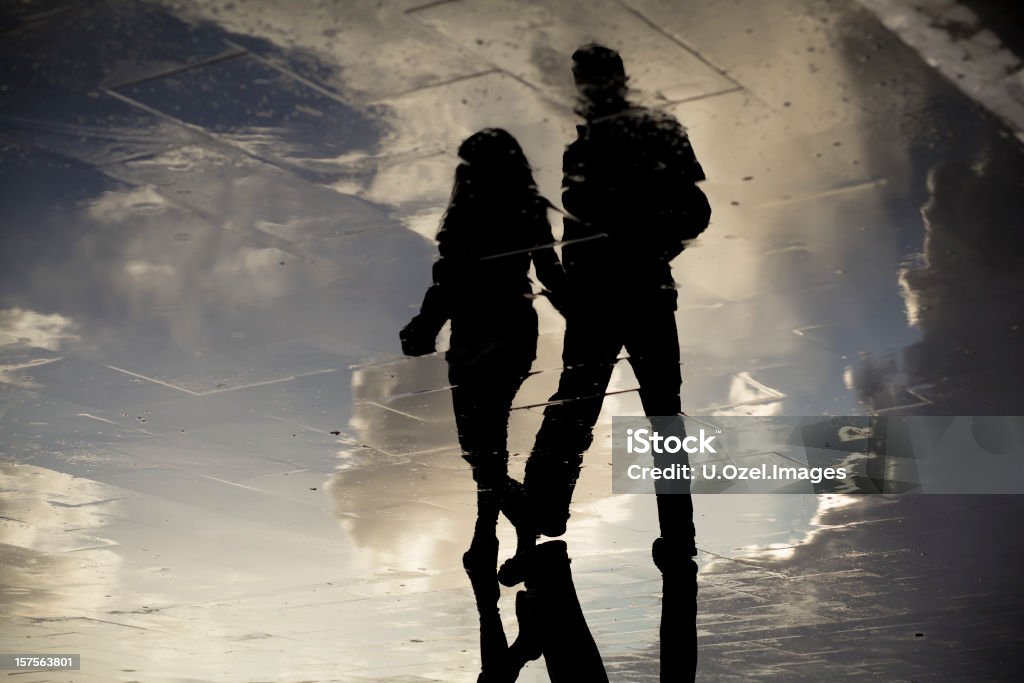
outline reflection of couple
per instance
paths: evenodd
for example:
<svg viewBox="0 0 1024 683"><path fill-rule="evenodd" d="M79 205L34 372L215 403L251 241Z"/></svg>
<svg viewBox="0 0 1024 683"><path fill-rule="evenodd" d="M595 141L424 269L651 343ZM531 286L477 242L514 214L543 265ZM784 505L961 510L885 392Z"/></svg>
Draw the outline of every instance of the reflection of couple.
<svg viewBox="0 0 1024 683"><path fill-rule="evenodd" d="M565 219L561 265L546 214L551 205L537 192L527 160L515 139L502 129L480 130L461 145L454 190L438 236L440 254L421 311L402 331L403 350L412 356L432 352L439 329L451 320L451 343L447 356L459 442L478 482L478 515L473 541L464 558L480 607L485 674L514 679L501 662L520 657L513 669L543 653L554 681L552 654L535 631L531 647L523 646L527 623L557 623L556 615L579 614L579 623L587 630L572 590L574 609L545 611L536 592L553 577L563 576L571 587L563 543L549 542L534 548L538 535L559 536L565 532L572 492L619 352L625 347L639 384L640 397L648 417L680 414L680 367L675 318L676 294L669 262L708 225L710 206L695 184L705 178L683 129L674 118L628 103L624 68L617 52L591 44L573 54L573 70L585 123L563 157L563 205L571 216ZM507 476L507 425L510 406L535 357L537 326L528 274L531 261L550 301L567 320L559 389L548 406L521 484ZM689 571L695 551L689 491L658 491L661 537L654 546L655 561L666 576ZM505 649L496 610L497 520L500 510L514 523L520 541L515 557L503 566L500 577L507 586L526 580L519 642ZM605 675L589 632L574 657L578 668L592 655L603 679Z"/></svg>

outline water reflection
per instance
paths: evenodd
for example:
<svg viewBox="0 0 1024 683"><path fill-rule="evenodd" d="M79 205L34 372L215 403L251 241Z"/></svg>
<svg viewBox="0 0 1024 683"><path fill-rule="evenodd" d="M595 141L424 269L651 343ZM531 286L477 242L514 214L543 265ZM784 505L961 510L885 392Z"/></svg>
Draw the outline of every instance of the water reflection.
<svg viewBox="0 0 1024 683"><path fill-rule="evenodd" d="M948 160L933 165L928 174L928 201L920 208L925 230L921 254L898 274L909 324L921 329L922 339L898 355L864 356L857 378L857 390L871 409L892 412L923 411L933 414L1014 415L1024 410L1016 384L1024 369L1019 350L1022 330L1020 310L1024 310L1024 240L1017 222L1018 179L1024 167L1024 161L1016 147L993 144L969 161Z"/></svg>
<svg viewBox="0 0 1024 683"><path fill-rule="evenodd" d="M935 415L931 447L941 438L962 444L961 451L979 446L993 453L1007 453L1015 418L985 417L959 418L955 415L1019 415L1024 407L1017 385L1023 369L1018 349L1023 286L1020 237L1015 208L1024 161L1018 148L996 133L978 152L976 136L968 134L926 154L941 159L926 166L927 199L919 210L925 232L919 251L893 277L903 296L906 322L921 332L921 340L898 351L862 353L847 379L868 411L889 415ZM1001 632L1003 619L988 603L1019 604L1022 593L1005 567L1007 556L1019 557L1019 545L1006 546L990 533L993 519L1019 516L1019 503L1007 496L938 495L858 497L831 495L820 497L811 532L799 544L781 549L755 548L745 559L776 571L808 565L827 572L835 557L854 551L872 561L846 570L864 574L855 585L837 577L785 598L789 605L818 614L867 614L875 608L861 600L866 594L885 595L885 610L896 619L919 615L951 600L972 585L970 607L962 606L948 628L932 622L928 628L943 630L943 637L962 644L965 652L1001 653L958 658L945 674L953 678L1001 677L1001 659L1013 658L1017 645ZM912 584L872 585L870 574L886 564L885 556L895 552L921 557ZM861 645L876 658L899 649L897 644L881 639ZM931 637L921 626L915 637ZM975 473L965 468L964 482Z"/></svg>
<svg viewBox="0 0 1024 683"><path fill-rule="evenodd" d="M855 395L838 380L857 353L911 344L893 277L908 219L891 205L919 192L916 174L945 152L906 144L906 131L928 117L900 118L949 92L910 51L887 44L882 28L841 7L746 6L740 18L721 3L696 4L684 13L659 0L578 3L328 3L303 13L275 1L176 0L160 6L92 1L23 25L22 4L3 8L4 99L0 102L0 198L4 216L0 369L5 402L0 418L15 455L96 478L113 476L96 458L94 444L109 440L131 455L146 453L161 470L120 478L145 492L140 509L152 509L151 496L170 495L197 507L192 517L154 512L154 533L173 538L182 569L166 600L213 600L223 574L249 576L257 566L272 566L259 602L237 587L248 608L231 612L204 645L216 651L244 625L272 621L304 643L313 666L265 649L245 650L246 674L321 678L342 659L368 669L404 655L397 647L380 656L381 632L343 631L347 652L337 656L335 631L320 641L301 628L310 617L280 618L282 580L319 585L325 538L338 541L336 570L358 578L389 571L416 578L425 591L465 585L448 575L472 533L475 484L458 453L445 365L437 356L399 361L397 335L428 282L433 236L449 186L451 154L460 139L483 126L505 125L520 140L547 195L557 196L562 145L574 136L568 54L593 36L625 47L642 102L663 106L691 126L716 210L715 230L676 262L688 411L852 413ZM1019 298L1018 234L990 206L1013 206L1018 163L1002 156L997 152L935 169L926 264L906 270L907 303L924 341L877 365L863 392L878 410L929 401L950 411L1019 411L1013 313ZM573 556L605 558L616 547L647 557L647 540L659 533L654 500L607 497L602 426L609 414L644 411L629 361L615 363L604 408L575 494ZM725 556L749 554L752 544L789 557L806 529L850 512L809 519L819 501L795 497L703 502L701 548ZM208 508L226 501L278 528L280 548L261 555L234 554L213 571L187 532L209 524ZM508 451L528 451L541 424L540 407L550 397L556 362L542 357L513 406ZM690 643L689 565L664 575L663 640ZM320 511L314 504L333 465L328 498L347 533L326 530L304 562L294 561ZM60 551L17 526L9 545L54 551L52 573L64 573ZM550 306L537 302L542 348L551 349L560 324ZM406 653L403 666L454 669L441 653ZM313 514L285 516L267 491L284 491ZM991 122L942 113L933 127L988 128ZM315 612L330 629L355 621L335 606ZM119 557L138 559L140 540L120 531ZM42 579L17 560L9 582L25 586ZM823 543L812 564L850 553L843 543ZM564 575L562 554L547 549L546 573ZM24 509L44 527L50 508L36 501ZM182 673L179 652L167 650L167 678ZM346 425L335 464L327 436ZM32 491L34 481L18 475L4 479L14 489ZM418 604L411 628L439 612ZM945 518L949 510L921 506L924 518ZM564 591L552 601L571 609L575 598ZM237 532L237 517L216 522Z"/></svg>
<svg viewBox="0 0 1024 683"><path fill-rule="evenodd" d="M465 140L452 199L438 235L441 256L420 312L401 332L403 350L412 357L432 353L442 324L451 319L453 336L447 356L458 438L478 486L475 535L462 560L474 589L481 623L482 679L514 679L525 661L543 654L553 681L570 676L605 680L603 666L571 586L564 544L534 544L535 537L564 535L572 496L619 352L625 346L639 383L639 394L647 416L672 416L681 412L678 338L675 325L676 294L668 263L707 227L711 207L695 184L705 179L685 132L676 120L634 105L626 99L626 76L619 54L602 46L589 44L573 54L573 74L581 96L580 112L586 121L565 153L562 202L573 215L565 221L564 272L554 253L545 211L550 204L539 196L520 146L503 130L487 129ZM550 398L521 484L507 476L507 425L510 407L534 359L537 329L526 271L532 259L547 295L567 320L558 391ZM690 623L695 615L696 571L692 504L686 483L659 482L657 500L661 535L654 544L654 561L666 577L670 613L684 606L679 593L690 595ZM528 590L516 598L521 637L509 648L497 609L498 581L509 586L524 582ZM666 677L678 677L683 667L692 679L696 664L696 630L690 626L679 643L667 647ZM497 573L498 543L495 531L500 509L515 525L518 539L515 555ZM562 584L556 594L571 595L571 605L549 610L548 584ZM664 625L670 641L681 635L671 616ZM571 614L580 627L552 619ZM656 417L669 430L680 421ZM609 304L622 318L607 320ZM564 559L556 566L546 559L553 554ZM684 663L672 655L685 651ZM644 225L644 235L629 229Z"/></svg>
<svg viewBox="0 0 1024 683"><path fill-rule="evenodd" d="M451 344L446 356L460 446L477 482L477 520L473 543L464 560L467 566L495 565L498 556L495 529L502 501L510 499L512 482L507 476L507 424L512 403L536 357L537 316L533 308L528 270L532 264L552 301L566 297L566 277L555 251L547 214L550 203L538 194L529 165L516 140L502 129L486 129L468 138L459 148L460 163L451 200L438 234L440 258L433 266L433 281L419 313L401 332L403 350L412 357L434 352L436 338L444 323L451 322Z"/></svg>
<svg viewBox="0 0 1024 683"><path fill-rule="evenodd" d="M94 481L30 465L0 463L0 489L5 493L0 499L0 583L4 597L0 604L0 612L5 620L20 617L39 619L77 618L84 615L100 618L109 603L108 598L120 583L120 569L123 559L116 549L117 543L107 537L104 528L119 515L124 492Z"/></svg>
<svg viewBox="0 0 1024 683"><path fill-rule="evenodd" d="M474 593L480 618L480 641L482 669L478 681L515 681L524 665L543 656L549 679L556 683L576 681L608 681L608 677L599 651L585 619L572 577L566 544L561 541L548 541L530 549L522 567L525 589L516 594L515 606L518 628L516 640L509 646L497 606L498 583L493 564L488 568L481 566L466 567Z"/></svg>

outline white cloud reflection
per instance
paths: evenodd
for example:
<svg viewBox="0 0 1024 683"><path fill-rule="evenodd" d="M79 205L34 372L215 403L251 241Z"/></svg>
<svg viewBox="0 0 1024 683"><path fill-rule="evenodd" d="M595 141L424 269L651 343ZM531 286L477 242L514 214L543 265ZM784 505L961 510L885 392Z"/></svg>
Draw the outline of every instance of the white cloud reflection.
<svg viewBox="0 0 1024 683"><path fill-rule="evenodd" d="M0 309L0 335L5 335L14 341L35 347L58 352L66 343L81 340L77 332L79 326L72 318L56 313L41 313L20 308Z"/></svg>

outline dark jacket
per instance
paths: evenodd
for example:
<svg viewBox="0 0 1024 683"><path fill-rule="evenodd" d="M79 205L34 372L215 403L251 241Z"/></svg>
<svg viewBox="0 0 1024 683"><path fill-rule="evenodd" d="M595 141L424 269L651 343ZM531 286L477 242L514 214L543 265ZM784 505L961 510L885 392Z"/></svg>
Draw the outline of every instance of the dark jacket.
<svg viewBox="0 0 1024 683"><path fill-rule="evenodd" d="M706 178L681 124L669 115L623 103L619 110L601 117L590 117L586 124L577 127L578 137L565 151L563 162L563 204L572 217L565 224L563 256L566 271L575 288L595 289L612 296L654 298L667 304L675 305L675 291L669 262L684 249L686 241L696 238L708 225L711 209L702 191L695 185Z"/></svg>
<svg viewBox="0 0 1024 683"><path fill-rule="evenodd" d="M476 196L472 208L454 204L450 207L438 236L440 259L433 265L433 283L427 291L420 312L401 333L405 352L429 352L439 331L446 321L452 321L452 351L458 352L458 346L501 346L522 342L535 344L536 324L532 304L532 287L528 272L532 260L540 283L551 292L565 292L565 275L554 248L554 241L547 215L548 201L532 193L525 201L517 199L511 203L498 191L493 197ZM489 206L487 215L482 215L477 206Z"/></svg>

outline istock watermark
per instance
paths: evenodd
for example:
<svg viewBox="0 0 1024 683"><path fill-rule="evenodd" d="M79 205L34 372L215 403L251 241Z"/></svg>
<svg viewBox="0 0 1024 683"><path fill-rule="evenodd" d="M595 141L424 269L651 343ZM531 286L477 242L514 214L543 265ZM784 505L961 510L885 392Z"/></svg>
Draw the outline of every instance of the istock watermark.
<svg viewBox="0 0 1024 683"><path fill-rule="evenodd" d="M661 453L675 454L683 451L689 454L700 453L717 453L712 443L716 435L707 435L704 429L700 429L698 435L685 436L681 437L676 435L664 436L658 432L643 428L638 429L626 428L627 452L632 454Z"/></svg>
<svg viewBox="0 0 1024 683"><path fill-rule="evenodd" d="M613 492L620 493L1017 493L1024 492L1024 417L1010 416L803 416L665 416L648 418L614 417L612 435Z"/></svg>

